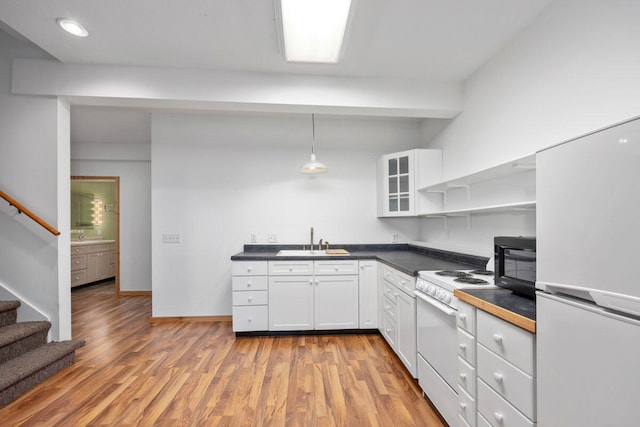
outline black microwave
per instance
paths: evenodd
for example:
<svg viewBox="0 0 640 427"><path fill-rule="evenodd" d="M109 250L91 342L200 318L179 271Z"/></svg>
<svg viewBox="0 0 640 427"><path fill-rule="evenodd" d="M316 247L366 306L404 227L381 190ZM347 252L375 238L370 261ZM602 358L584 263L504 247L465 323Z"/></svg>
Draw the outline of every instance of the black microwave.
<svg viewBox="0 0 640 427"><path fill-rule="evenodd" d="M495 285L500 287L509 289L516 293L528 298L535 299L536 265L536 238L519 236L515 237L503 236L494 237L494 255Z"/></svg>

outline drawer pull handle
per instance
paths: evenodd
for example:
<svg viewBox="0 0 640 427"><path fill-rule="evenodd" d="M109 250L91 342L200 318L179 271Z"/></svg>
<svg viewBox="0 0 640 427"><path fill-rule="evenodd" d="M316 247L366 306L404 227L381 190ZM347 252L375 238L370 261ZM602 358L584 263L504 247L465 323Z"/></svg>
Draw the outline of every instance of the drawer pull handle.
<svg viewBox="0 0 640 427"><path fill-rule="evenodd" d="M461 351L466 353L466 346L467 348L466 344L459 344L459 349L460 347Z"/></svg>
<svg viewBox="0 0 640 427"><path fill-rule="evenodd" d="M247 267L247 272L251 272L252 271L252 267Z"/></svg>
<svg viewBox="0 0 640 427"><path fill-rule="evenodd" d="M251 281L247 282L247 287L251 287L252 285Z"/></svg>
<svg viewBox="0 0 640 427"><path fill-rule="evenodd" d="M459 376L462 381L466 381L467 377L468 376L464 373L460 373Z"/></svg>
<svg viewBox="0 0 640 427"><path fill-rule="evenodd" d="M313 280L309 280L309 283L312 287L313 283Z"/></svg>
<svg viewBox="0 0 640 427"><path fill-rule="evenodd" d="M460 402L460 408L462 412L466 412L467 406L467 404L463 402Z"/></svg>
<svg viewBox="0 0 640 427"><path fill-rule="evenodd" d="M504 418L502 413L498 412L494 412L494 417L497 422L502 423L503 419Z"/></svg>
<svg viewBox="0 0 640 427"><path fill-rule="evenodd" d="M466 314L462 313L459 313L458 318L459 316L459 318L462 322L466 322Z"/></svg>
<svg viewBox="0 0 640 427"><path fill-rule="evenodd" d="M501 344L503 339L502 335L498 333L496 333L492 335L493 339L496 343Z"/></svg>
<svg viewBox="0 0 640 427"><path fill-rule="evenodd" d="M248 298L248 302L251 302L252 301L252 297L250 295Z"/></svg>
<svg viewBox="0 0 640 427"><path fill-rule="evenodd" d="M391 329L390 328L386 328L386 332L389 333L391 332Z"/></svg>
<svg viewBox="0 0 640 427"><path fill-rule="evenodd" d="M500 372L495 372L493 376L496 381L501 383L502 381L503 383L503 374L499 373Z"/></svg>
<svg viewBox="0 0 640 427"><path fill-rule="evenodd" d="M252 321L252 317L248 317L248 322L251 322Z"/></svg>

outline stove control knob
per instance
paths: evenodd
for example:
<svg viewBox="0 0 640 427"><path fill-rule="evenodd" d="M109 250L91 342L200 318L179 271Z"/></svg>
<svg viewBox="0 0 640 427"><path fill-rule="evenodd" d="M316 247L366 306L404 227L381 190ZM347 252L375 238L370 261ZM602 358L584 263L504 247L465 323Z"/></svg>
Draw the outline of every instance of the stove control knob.
<svg viewBox="0 0 640 427"><path fill-rule="evenodd" d="M431 285L430 285L427 290L428 294L433 295L436 293L436 289L435 286Z"/></svg>
<svg viewBox="0 0 640 427"><path fill-rule="evenodd" d="M438 300L442 300L443 296L443 294L442 290L437 290L436 295L435 295Z"/></svg>
<svg viewBox="0 0 640 427"><path fill-rule="evenodd" d="M449 294L445 294L444 296L444 300L446 303L450 303L451 299L451 295Z"/></svg>

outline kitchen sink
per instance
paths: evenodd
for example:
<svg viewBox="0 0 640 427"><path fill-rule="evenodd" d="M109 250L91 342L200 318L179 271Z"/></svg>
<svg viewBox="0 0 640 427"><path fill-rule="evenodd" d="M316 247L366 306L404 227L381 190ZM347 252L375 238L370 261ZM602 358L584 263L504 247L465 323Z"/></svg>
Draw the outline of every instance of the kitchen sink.
<svg viewBox="0 0 640 427"><path fill-rule="evenodd" d="M277 256L327 256L328 254L323 250L280 250L277 254Z"/></svg>

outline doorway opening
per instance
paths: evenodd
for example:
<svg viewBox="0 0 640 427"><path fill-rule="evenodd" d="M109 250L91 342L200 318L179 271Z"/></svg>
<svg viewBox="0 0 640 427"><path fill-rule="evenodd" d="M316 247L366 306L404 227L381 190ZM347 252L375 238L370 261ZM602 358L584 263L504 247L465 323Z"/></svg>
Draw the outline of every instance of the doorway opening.
<svg viewBox="0 0 640 427"><path fill-rule="evenodd" d="M74 254L73 245L79 248L80 263L72 263L72 287L80 286L97 281L110 279L115 281L115 294L120 296L120 178L111 176L71 176L71 214L72 258ZM77 274L73 274L73 270L77 264Z"/></svg>

